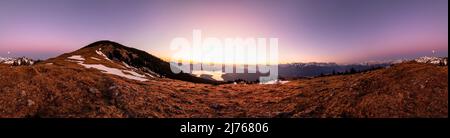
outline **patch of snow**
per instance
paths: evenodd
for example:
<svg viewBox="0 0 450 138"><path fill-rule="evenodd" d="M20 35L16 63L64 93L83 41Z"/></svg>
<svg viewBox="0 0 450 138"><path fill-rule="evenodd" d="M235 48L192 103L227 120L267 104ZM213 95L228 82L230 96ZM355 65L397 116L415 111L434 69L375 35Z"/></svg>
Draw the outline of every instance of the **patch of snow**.
<svg viewBox="0 0 450 138"><path fill-rule="evenodd" d="M79 62L78 63L86 68L92 68L100 70L104 73L109 74L115 75L123 77L134 80L143 81L147 81L147 79L145 79L145 76L137 73L133 71L126 70L122 70L114 68L107 67L103 65L99 64L86 64ZM126 74L123 72L126 72L130 74Z"/></svg>
<svg viewBox="0 0 450 138"><path fill-rule="evenodd" d="M145 73L145 75L149 76L153 78L154 78L154 76L148 73Z"/></svg>
<svg viewBox="0 0 450 138"><path fill-rule="evenodd" d="M96 53L101 56L108 60L109 61L113 62L102 52L101 53L101 49L100 47L97 51L96 49Z"/></svg>
<svg viewBox="0 0 450 138"><path fill-rule="evenodd" d="M9 60L9 61L2 62L5 64L13 64L15 62L13 60Z"/></svg>
<svg viewBox="0 0 450 138"><path fill-rule="evenodd" d="M99 61L101 60L95 57L91 57L91 59L97 60Z"/></svg>
<svg viewBox="0 0 450 138"><path fill-rule="evenodd" d="M162 77L162 75L160 75L157 73L156 73L149 69L145 67L142 69L146 71L144 72L149 72L147 74L152 77L157 76L158 77Z"/></svg>
<svg viewBox="0 0 450 138"><path fill-rule="evenodd" d="M74 55L67 58L69 59L82 61L86 60L84 58L79 55Z"/></svg>
<svg viewBox="0 0 450 138"><path fill-rule="evenodd" d="M153 78L154 78L154 76L148 73L146 73L143 75L137 73L132 71L132 72L125 71L128 73L132 74L136 76L147 77L145 75L149 76ZM125 68L133 70L139 70L135 68L122 61L122 65L123 64ZM152 72L150 71L150 73L154 73ZM136 74L133 74L134 73Z"/></svg>
<svg viewBox="0 0 450 138"><path fill-rule="evenodd" d="M123 70L123 72L125 72L134 76L141 77L141 78L145 78L147 76L143 75L142 75L136 72L128 70Z"/></svg>
<svg viewBox="0 0 450 138"><path fill-rule="evenodd" d="M147 81L149 80L145 78L145 75L142 75L133 71L128 70L124 70L113 68L107 67L103 65L99 64L85 64L83 63L84 59L79 56L71 56L68 61L75 62L82 66L86 68L92 68L100 70L103 73L110 74L118 76L123 77L134 80L143 81ZM123 73L125 72L129 74L127 74ZM72 60L75 59L77 60ZM80 60L81 59L83 60Z"/></svg>
<svg viewBox="0 0 450 138"><path fill-rule="evenodd" d="M261 84L284 84L290 82L288 81L274 80L270 80L272 81L264 82L259 83Z"/></svg>
<svg viewBox="0 0 450 138"><path fill-rule="evenodd" d="M127 68L133 68L127 64L128 63L122 62L123 65Z"/></svg>

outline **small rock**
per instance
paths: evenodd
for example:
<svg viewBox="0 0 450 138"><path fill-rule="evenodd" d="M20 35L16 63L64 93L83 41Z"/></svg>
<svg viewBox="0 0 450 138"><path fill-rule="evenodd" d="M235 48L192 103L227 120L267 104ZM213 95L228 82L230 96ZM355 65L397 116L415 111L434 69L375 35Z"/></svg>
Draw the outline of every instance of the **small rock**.
<svg viewBox="0 0 450 138"><path fill-rule="evenodd" d="M114 92L113 90L111 94L113 94L110 96L116 96L114 97L119 96L119 91L118 90L114 90Z"/></svg>
<svg viewBox="0 0 450 138"><path fill-rule="evenodd" d="M20 96L26 96L26 91L22 90L20 93Z"/></svg>
<svg viewBox="0 0 450 138"><path fill-rule="evenodd" d="M100 93L99 90L98 90L95 88L89 88L89 92L94 94L99 93Z"/></svg>
<svg viewBox="0 0 450 138"><path fill-rule="evenodd" d="M425 88L425 85L421 84L420 83L420 88L423 89Z"/></svg>
<svg viewBox="0 0 450 138"><path fill-rule="evenodd" d="M107 89L112 90L117 88L118 87L114 85L112 86L111 86Z"/></svg>
<svg viewBox="0 0 450 138"><path fill-rule="evenodd" d="M28 99L27 101L27 105L30 106L34 105L36 103L32 100Z"/></svg>

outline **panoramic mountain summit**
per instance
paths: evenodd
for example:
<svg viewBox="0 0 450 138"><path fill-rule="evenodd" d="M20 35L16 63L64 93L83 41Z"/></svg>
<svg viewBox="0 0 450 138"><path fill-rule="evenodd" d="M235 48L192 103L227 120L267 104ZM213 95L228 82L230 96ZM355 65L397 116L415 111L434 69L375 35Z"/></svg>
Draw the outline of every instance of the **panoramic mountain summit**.
<svg viewBox="0 0 450 138"><path fill-rule="evenodd" d="M0 64L0 117L62 117L66 118L79 117L99 118L110 117L138 118L211 117L355 117L361 118L370 117L448 117L448 65L434 63L446 63L448 59L436 58L421 58L367 71L344 74L336 74L305 78L294 78L284 82L263 84L233 83L226 84L196 77L190 74L172 74L168 63L143 51L128 47L109 41L98 41L73 52L65 54L29 65Z"/></svg>
<svg viewBox="0 0 450 138"><path fill-rule="evenodd" d="M380 134L384 129L404 135L417 133L436 134L443 131L448 113L448 0L238 0L27 0L0 0L0 132L18 128L22 132L45 132L49 130L72 134L81 134L88 131L114 135L122 134L177 136L274 136L278 137L311 134L316 136L333 132L352 134L356 131L371 134ZM31 118L124 118L119 121L65 119L52 122ZM6 118L24 118L13 121ZM375 118L394 118L386 120L380 120ZM125 118L148 118L138 120ZM426 118L419 120L406 118Z"/></svg>

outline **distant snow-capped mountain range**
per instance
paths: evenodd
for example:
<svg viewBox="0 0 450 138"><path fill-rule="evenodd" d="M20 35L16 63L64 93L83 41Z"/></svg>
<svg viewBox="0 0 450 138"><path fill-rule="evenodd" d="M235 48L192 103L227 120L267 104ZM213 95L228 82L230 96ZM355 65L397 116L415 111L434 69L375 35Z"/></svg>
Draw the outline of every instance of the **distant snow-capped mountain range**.
<svg viewBox="0 0 450 138"><path fill-rule="evenodd" d="M422 57L414 59L414 61L421 63L439 64L440 65L449 65L447 64L448 62L448 57L429 57L426 56Z"/></svg>
<svg viewBox="0 0 450 138"><path fill-rule="evenodd" d="M369 65L388 64L394 64L407 62L414 61L420 63L425 63L436 64L447 65L447 62L448 58L446 57L438 57L426 56L422 56L424 57L420 57L412 59L407 59L407 58L391 60L379 61L368 61L359 63L351 64L339 64L332 62L309 62L303 63L301 62L295 63L279 64L282 65L296 66L300 67L315 66L327 67L332 66L353 65Z"/></svg>
<svg viewBox="0 0 450 138"><path fill-rule="evenodd" d="M33 59L25 57L12 58L8 58L0 57L0 64L8 64L16 66L23 65L32 65L36 62Z"/></svg>
<svg viewBox="0 0 450 138"><path fill-rule="evenodd" d="M359 71L363 71L377 68L388 67L392 65L401 63L414 61L420 63L424 63L440 65L447 65L448 59L447 57L431 57L426 56L413 59L401 59L385 61L372 61L364 62L356 64L347 64L325 63L316 63L318 62L302 63L280 64L279 67L279 72L280 76L286 77L288 78L293 77L316 76L324 74L329 74L343 72L351 70Z"/></svg>
<svg viewBox="0 0 450 138"><path fill-rule="evenodd" d="M415 61L415 62L432 64L441 65L447 65L447 57L421 57L414 59L401 59L386 61L371 61L354 64L339 64L331 62L325 63L318 62L300 63L278 64L278 71L279 77L285 79L303 77L313 77L323 75L344 73L347 72L358 72L371 70L375 69L388 67L394 64L396 64ZM256 81L263 74L246 74L226 73L221 76L224 81L232 81L239 80L252 81Z"/></svg>

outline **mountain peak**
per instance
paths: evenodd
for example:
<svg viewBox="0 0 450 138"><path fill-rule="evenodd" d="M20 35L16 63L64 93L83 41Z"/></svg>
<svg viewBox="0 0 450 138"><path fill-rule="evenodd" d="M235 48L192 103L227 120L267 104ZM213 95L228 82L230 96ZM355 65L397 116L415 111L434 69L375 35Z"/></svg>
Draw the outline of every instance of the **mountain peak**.
<svg viewBox="0 0 450 138"><path fill-rule="evenodd" d="M103 65L107 67L114 68L132 68L134 71L141 72L155 76L163 77L180 80L199 83L203 83L214 84L219 82L208 80L193 76L190 74L184 73L176 74L171 71L169 63L163 60L144 51L130 47L125 46L116 42L111 41L107 40L102 40L90 44L80 49L73 52L64 54L54 59L59 61L66 62L70 62L72 58L79 59L84 59L85 63L81 63L86 66L99 65Z"/></svg>
<svg viewBox="0 0 450 138"><path fill-rule="evenodd" d="M119 43L109 40L99 40L101 41L97 41L86 46L83 48L88 48L102 46L106 46L121 47L127 47Z"/></svg>

